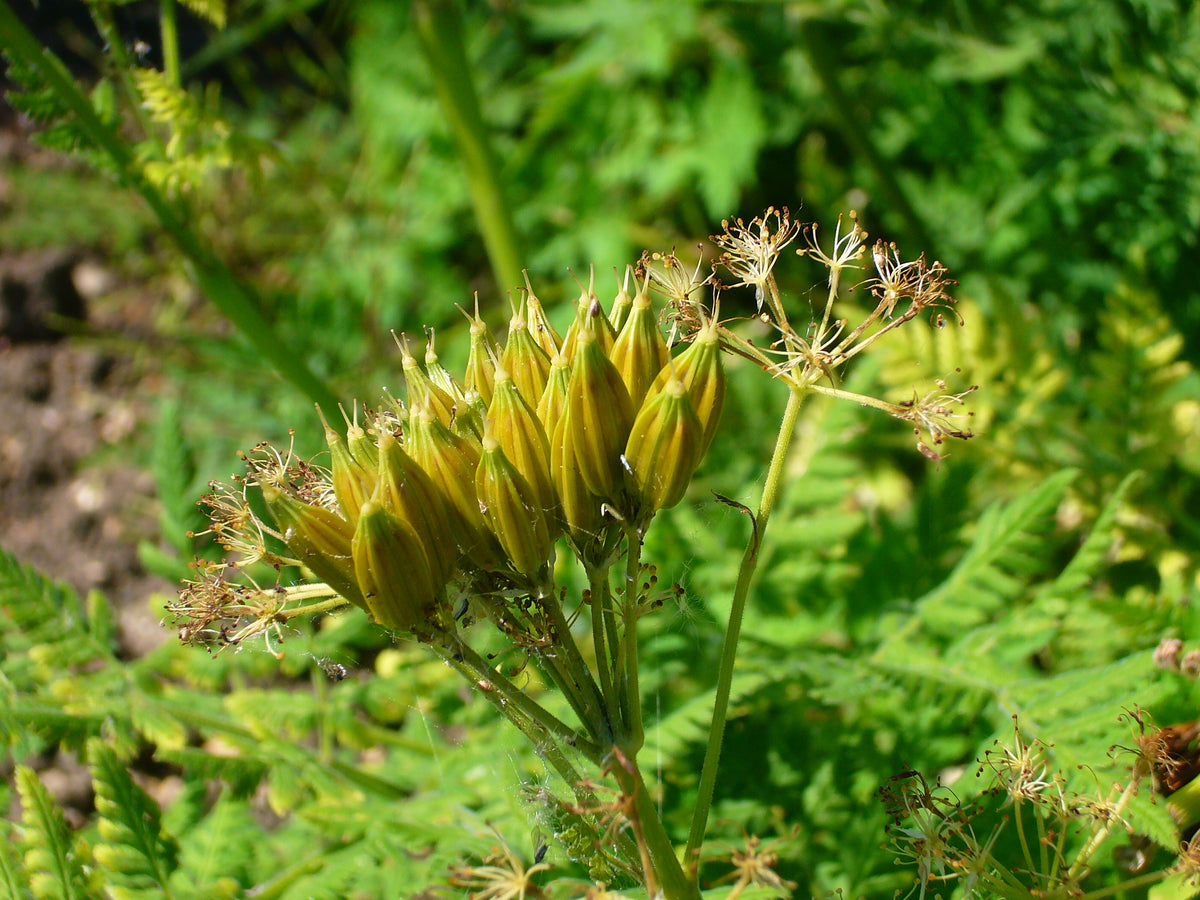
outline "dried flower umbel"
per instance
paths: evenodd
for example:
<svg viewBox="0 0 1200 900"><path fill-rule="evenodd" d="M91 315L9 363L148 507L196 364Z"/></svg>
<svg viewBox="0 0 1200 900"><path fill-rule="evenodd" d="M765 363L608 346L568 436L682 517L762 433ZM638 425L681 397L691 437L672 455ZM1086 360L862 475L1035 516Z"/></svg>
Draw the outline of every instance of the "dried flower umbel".
<svg viewBox="0 0 1200 900"><path fill-rule="evenodd" d="M470 353L461 377L443 367L430 332L421 365L404 335L397 337L406 389L403 401L387 395L374 411L356 408L343 433L325 425L329 463L317 465L264 444L246 457L247 474L232 487L215 485L207 499L211 534L231 557L201 564L171 610L184 641L220 648L261 636L275 652L291 618L355 605L384 627L412 635L456 669L538 746L541 754L576 791L576 808L587 809L592 791L575 767L580 756L608 775L637 836L623 864L670 897L695 897L697 872L683 870L636 764L643 737L636 623L682 589L658 587L654 568L641 561L643 540L657 513L681 502L719 427L726 396L725 359L731 353L752 361L790 392L757 517L756 542L762 538L801 399L812 392L850 399L913 423L927 457L946 439L971 436L955 424L964 397L939 382L937 390L897 403L850 393L839 387L839 370L886 334L951 301L945 268L922 257L904 262L894 244L874 245L874 275L857 286L876 301L866 319L852 326L834 313L846 271L864 265L867 236L852 213L847 231L840 222L829 252L819 245L817 228L793 222L787 209L771 209L749 223L725 222L712 276L668 253L646 254L625 275L607 311L591 281L581 289L570 328L560 338L530 286L513 303L506 342L493 339L475 306L470 322ZM577 721L566 722L536 702L474 647L472 622L488 621L561 691ZM811 320L794 327L773 275L782 251L801 234L806 255L829 268L827 302ZM769 347L755 345L739 322L721 318L719 270L755 292L757 317L774 329ZM729 684L741 613L758 554L748 550L739 579L719 679ZM697 860L718 756L709 750L685 859ZM580 561L589 584L582 597L568 598L555 579L555 557L566 550ZM271 518L256 516L248 497L259 491ZM726 710L719 699L712 728L722 729ZM313 583L283 576L284 569L303 571ZM576 617L591 626L580 638L571 627ZM755 869L746 883L774 876Z"/></svg>

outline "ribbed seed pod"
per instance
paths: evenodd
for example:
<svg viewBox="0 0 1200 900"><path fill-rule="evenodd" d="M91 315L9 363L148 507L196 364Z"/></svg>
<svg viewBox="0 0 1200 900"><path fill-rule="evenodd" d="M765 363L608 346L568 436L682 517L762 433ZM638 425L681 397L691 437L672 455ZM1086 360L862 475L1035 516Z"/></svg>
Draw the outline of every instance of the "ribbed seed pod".
<svg viewBox="0 0 1200 900"><path fill-rule="evenodd" d="M573 360L579 335L586 325L593 327L598 342L607 356L616 338L616 331L589 285L588 289L582 292L576 303L576 314L562 343L562 352L569 360Z"/></svg>
<svg viewBox="0 0 1200 900"><path fill-rule="evenodd" d="M361 588L369 611L379 624L398 630L408 630L427 617L437 593L425 551L416 533L408 523L388 512L373 498L364 505L352 541L352 553L356 578Z"/></svg>
<svg viewBox="0 0 1200 900"><path fill-rule="evenodd" d="M494 371L494 360L498 352L496 345L479 313L478 304L478 296L476 295L474 316L467 316L470 323L470 342L464 382L465 391L469 394L473 392L481 398L485 406L490 403L493 389Z"/></svg>
<svg viewBox="0 0 1200 900"><path fill-rule="evenodd" d="M703 429L697 465L707 451L717 430L725 398L726 380L716 323L714 319L705 325L685 350L673 360L671 366L659 373L648 393L654 394L661 390L673 372L686 386L689 399Z"/></svg>
<svg viewBox="0 0 1200 900"><path fill-rule="evenodd" d="M532 486L508 459L498 442L489 433L484 440L481 460L476 474L475 487L485 518L492 533L496 536L515 570L533 579L553 555L553 538L547 526L547 517Z"/></svg>
<svg viewBox="0 0 1200 900"><path fill-rule="evenodd" d="M458 552L446 500L425 471L401 446L391 433L384 431L380 437L378 451L379 484L375 497L383 508L412 526L426 551L434 584L440 587L448 580L457 563Z"/></svg>
<svg viewBox="0 0 1200 900"><path fill-rule="evenodd" d="M487 408L479 394L473 393L456 403L454 416L450 425L451 431L466 439L478 448L482 439Z"/></svg>
<svg viewBox="0 0 1200 900"><path fill-rule="evenodd" d="M330 473L335 495L344 514L350 522L356 521L361 507L375 490L376 478L374 468L368 469L360 464L350 453L346 440L335 430L327 424L324 427L325 438L331 455Z"/></svg>
<svg viewBox="0 0 1200 900"><path fill-rule="evenodd" d="M621 375L635 407L641 404L651 384L670 358L670 353L660 329L649 293L647 280L633 299L625 321L609 355L611 360Z"/></svg>
<svg viewBox="0 0 1200 900"><path fill-rule="evenodd" d="M529 330L527 322L520 310L514 310L509 327L509 331L500 362L509 373L520 392L531 405L536 404L543 392L549 376L550 358L535 340Z"/></svg>
<svg viewBox="0 0 1200 900"><path fill-rule="evenodd" d="M636 416L625 452L625 457L635 488L635 495L648 511L673 507L681 500L700 460L700 449L703 429L692 407L685 385L672 370L660 391L650 394Z"/></svg>
<svg viewBox="0 0 1200 900"><path fill-rule="evenodd" d="M544 428L536 413L519 391L501 363L496 370L495 392L488 413L488 432L500 446L508 460L529 483L534 492L536 507L547 522L554 537L557 533L553 526L556 520L557 495L550 475L549 442Z"/></svg>
<svg viewBox="0 0 1200 900"><path fill-rule="evenodd" d="M409 410L422 405L432 410L441 422L448 427L453 420L455 401L452 396L433 382L408 349L406 338L402 335L396 341L401 350L403 375L405 379Z"/></svg>
<svg viewBox="0 0 1200 900"><path fill-rule="evenodd" d="M623 281L618 274L619 289L610 308L608 317L618 335L623 328L632 300L628 289L633 270L633 265L627 265ZM614 266L614 274L616 270Z"/></svg>
<svg viewBox="0 0 1200 900"><path fill-rule="evenodd" d="M528 292L525 303L526 307L526 319L528 330L535 341L546 353L549 358L553 359L562 344L562 339L547 318L544 308L532 288L527 271L523 272Z"/></svg>
<svg viewBox="0 0 1200 900"><path fill-rule="evenodd" d="M594 328L585 325L579 335L568 388L566 423L574 450L575 463L590 492L604 499L613 499L621 485L622 475L620 456L625 447L633 420L633 411L629 394L619 374L597 342Z"/></svg>
<svg viewBox="0 0 1200 900"><path fill-rule="evenodd" d="M495 561L498 555L490 539L475 492L475 474L481 454L467 440L450 432L426 407L411 411L407 448L409 454L430 477L431 481L445 500L456 547L466 558L463 563L483 567Z"/></svg>
<svg viewBox="0 0 1200 900"><path fill-rule="evenodd" d="M566 399L570 376L570 364L560 351L553 359L549 379L545 390L537 405L537 415L543 426L548 437L554 434L558 423L566 406Z"/></svg>
<svg viewBox="0 0 1200 900"><path fill-rule="evenodd" d="M558 422L551 440L551 472L559 502L563 524L572 539L579 548L585 545L602 529L601 501L588 490L575 459L575 449L566 423L570 412L564 411Z"/></svg>
<svg viewBox="0 0 1200 900"><path fill-rule="evenodd" d="M353 421L348 424L346 438L348 448L353 459L361 466L375 475L378 461L378 454L375 442L370 436L357 422Z"/></svg>
<svg viewBox="0 0 1200 900"><path fill-rule="evenodd" d="M329 510L304 503L270 485L263 485L262 491L263 498L276 521L285 543L299 561L341 596L365 610L367 606L356 580L352 558L351 544L354 530L349 522Z"/></svg>
<svg viewBox="0 0 1200 900"><path fill-rule="evenodd" d="M457 402L463 398L465 392L463 387L448 369L441 364L435 348L435 337L433 329L429 329L424 359L426 372L432 383L444 391Z"/></svg>

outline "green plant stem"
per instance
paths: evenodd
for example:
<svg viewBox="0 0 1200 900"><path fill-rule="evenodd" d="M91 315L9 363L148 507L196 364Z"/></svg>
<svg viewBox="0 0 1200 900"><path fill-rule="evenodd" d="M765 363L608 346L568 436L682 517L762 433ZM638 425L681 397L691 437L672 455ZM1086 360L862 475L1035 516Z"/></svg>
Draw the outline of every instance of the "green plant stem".
<svg viewBox="0 0 1200 900"><path fill-rule="evenodd" d="M612 771L625 796L633 799L634 806L640 825L640 839L649 853L660 891L667 900L699 900L700 895L698 885L689 880L681 865L655 805L647 789L636 760L618 757L611 762Z"/></svg>
<svg viewBox="0 0 1200 900"><path fill-rule="evenodd" d="M552 653L561 663L564 676L575 690L583 692L584 710L580 718L598 745L605 746L611 744L613 739L612 708L607 704L591 671L576 644L560 604L554 595L552 586L547 585L543 590L543 605L551 618L557 638L554 642Z"/></svg>
<svg viewBox="0 0 1200 900"><path fill-rule="evenodd" d="M644 741L644 728L642 718L639 678L638 641L637 632L640 564L642 545L642 537L640 529L631 527L627 529L626 568L622 589L624 629L618 665L621 678L619 694L620 706L624 720L626 744L622 748L632 762Z"/></svg>
<svg viewBox="0 0 1200 900"><path fill-rule="evenodd" d="M88 136L113 162L121 183L139 193L190 265L195 279L201 290L278 373L317 404L330 409L337 408L337 398L330 388L309 369L301 353L281 339L263 313L261 300L249 285L239 282L225 264L207 247L187 224L187 211L171 202L143 177L135 162L131 149L114 130L104 123L59 60L43 49L6 4L0 2L0 42L13 57L39 73L61 101L67 104Z"/></svg>
<svg viewBox="0 0 1200 900"><path fill-rule="evenodd" d="M789 395L768 470L759 507L738 574L720 660L713 716L685 856L692 877L698 879L700 850L706 829L720 757L742 619L751 581L755 572L761 545L773 506L778 495L784 468L804 394L793 387Z"/></svg>
<svg viewBox="0 0 1200 900"><path fill-rule="evenodd" d="M508 718L513 719L513 711L535 723L548 733L575 747L590 760L598 763L601 757L600 748L529 697L507 678L491 666L475 651L461 642L450 649L431 642L430 647L445 661L479 687L485 695L491 693L478 683L485 679L507 704L499 706Z"/></svg>
<svg viewBox="0 0 1200 900"><path fill-rule="evenodd" d="M606 706L612 713L619 714L620 707L614 687L611 660L605 637L604 593L602 584L597 583L595 570L589 568L588 573L591 602L591 630L600 687Z"/></svg>
<svg viewBox="0 0 1200 900"><path fill-rule="evenodd" d="M181 86L181 71L178 42L175 0L160 0L160 32L162 44L164 75L169 84L177 88Z"/></svg>
<svg viewBox="0 0 1200 900"><path fill-rule="evenodd" d="M493 273L501 294L522 284L521 253L510 209L505 199L499 164L492 148L471 74L472 68L464 48L461 13L455 0L415 0L412 9L415 31L428 65L438 97L459 149L473 204Z"/></svg>

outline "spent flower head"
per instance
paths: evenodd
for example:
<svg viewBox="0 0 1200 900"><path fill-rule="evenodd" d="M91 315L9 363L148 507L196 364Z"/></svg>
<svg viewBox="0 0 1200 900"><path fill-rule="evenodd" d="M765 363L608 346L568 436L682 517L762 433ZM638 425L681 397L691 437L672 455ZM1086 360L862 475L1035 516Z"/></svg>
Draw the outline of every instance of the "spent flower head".
<svg viewBox="0 0 1200 900"><path fill-rule="evenodd" d="M757 309L761 312L770 295L767 286L780 252L795 238L801 227L800 222L791 222L789 210L785 207L779 210L769 207L763 215L755 218L747 225L739 218L722 221L723 234L710 237L723 251L713 267L721 266L739 280L731 286L751 286L755 289Z"/></svg>

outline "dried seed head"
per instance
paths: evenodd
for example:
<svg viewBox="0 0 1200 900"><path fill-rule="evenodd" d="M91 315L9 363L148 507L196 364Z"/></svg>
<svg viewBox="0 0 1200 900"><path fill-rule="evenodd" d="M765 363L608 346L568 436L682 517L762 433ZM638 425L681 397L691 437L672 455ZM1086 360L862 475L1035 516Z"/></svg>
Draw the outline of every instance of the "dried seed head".
<svg viewBox="0 0 1200 900"><path fill-rule="evenodd" d="M540 570L553 557L553 538L548 526L550 517L530 484L509 460L490 432L484 439L482 457L476 473L475 487L484 516L491 531L499 541L515 571L535 579Z"/></svg>
<svg viewBox="0 0 1200 900"><path fill-rule="evenodd" d="M568 387L566 424L574 450L575 463L590 492L604 499L614 498L621 484L620 455L626 445L633 420L632 402L620 374L601 348L596 338L597 325L586 322L579 334Z"/></svg>
<svg viewBox="0 0 1200 900"><path fill-rule="evenodd" d="M435 600L437 591L425 551L416 533L408 523L388 512L375 500L370 500L363 507L352 541L352 552L355 574L366 601L368 611L379 624L398 630L408 630L426 618Z"/></svg>
<svg viewBox="0 0 1200 900"><path fill-rule="evenodd" d="M494 395L488 414L488 430L513 466L525 477L534 491L537 507L550 524L554 521L557 499L550 473L549 444L545 430L536 413L519 391L501 364L497 369Z"/></svg>
<svg viewBox="0 0 1200 900"><path fill-rule="evenodd" d="M263 498L276 521L287 547L302 564L339 594L361 608L368 609L365 600L356 582L351 554L353 528L349 522L329 510L302 502L271 485L262 485Z"/></svg>
<svg viewBox="0 0 1200 900"><path fill-rule="evenodd" d="M676 505L682 498L700 460L703 428L693 409L686 387L673 370L673 366L669 366L668 376L660 391L649 395L636 417L625 452L625 457L634 485L634 494L647 511L653 512Z"/></svg>
<svg viewBox="0 0 1200 900"><path fill-rule="evenodd" d="M665 340L659 328L648 288L648 277L633 299L624 323L609 354L611 360L620 374L635 407L641 403L654 379L667 363L670 356Z"/></svg>
<svg viewBox="0 0 1200 900"><path fill-rule="evenodd" d="M380 436L378 451L378 466L380 474L376 499L385 510L408 523L416 533L426 551L434 584L445 584L456 566L458 553L445 497L438 491L430 477L402 447L391 433L385 431Z"/></svg>

